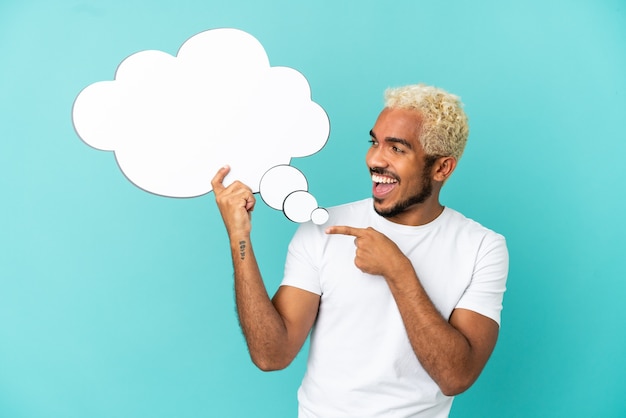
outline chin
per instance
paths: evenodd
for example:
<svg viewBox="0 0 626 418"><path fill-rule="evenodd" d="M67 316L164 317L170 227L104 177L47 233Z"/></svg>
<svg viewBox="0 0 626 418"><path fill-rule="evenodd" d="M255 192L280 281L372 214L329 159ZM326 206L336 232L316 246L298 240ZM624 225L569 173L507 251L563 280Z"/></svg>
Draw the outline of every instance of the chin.
<svg viewBox="0 0 626 418"><path fill-rule="evenodd" d="M374 202L373 207L376 213L381 216L387 218L395 217L398 213L398 208L393 205L382 205L381 199L374 198Z"/></svg>

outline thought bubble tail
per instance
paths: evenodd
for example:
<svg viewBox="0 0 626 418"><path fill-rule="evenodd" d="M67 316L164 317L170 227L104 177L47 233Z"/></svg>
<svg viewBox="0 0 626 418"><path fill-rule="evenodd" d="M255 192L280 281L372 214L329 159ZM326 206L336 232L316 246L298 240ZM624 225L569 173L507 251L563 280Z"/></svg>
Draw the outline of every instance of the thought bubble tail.
<svg viewBox="0 0 626 418"><path fill-rule="evenodd" d="M323 208L319 207L315 197L308 192L308 184L306 178L303 173L296 168L289 165L279 165L268 170L262 177L259 188L261 197L266 204L271 207L278 210L282 210L286 217L294 222L301 223L312 221L316 224L321 225L325 223L328 219L328 212Z"/></svg>
<svg viewBox="0 0 626 418"><path fill-rule="evenodd" d="M324 208L319 207L315 209L314 209L311 215L311 220L314 224L319 225L323 225L327 222L329 218L329 214L327 210Z"/></svg>

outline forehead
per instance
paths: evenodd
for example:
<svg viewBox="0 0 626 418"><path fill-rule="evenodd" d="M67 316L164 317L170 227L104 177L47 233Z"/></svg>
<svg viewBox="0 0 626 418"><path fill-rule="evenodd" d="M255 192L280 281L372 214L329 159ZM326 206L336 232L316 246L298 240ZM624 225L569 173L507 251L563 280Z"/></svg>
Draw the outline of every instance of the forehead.
<svg viewBox="0 0 626 418"><path fill-rule="evenodd" d="M408 141L418 143L418 138L422 123L422 117L418 110L395 108L385 108L380 114L372 130L378 140L383 140L386 138L399 138Z"/></svg>

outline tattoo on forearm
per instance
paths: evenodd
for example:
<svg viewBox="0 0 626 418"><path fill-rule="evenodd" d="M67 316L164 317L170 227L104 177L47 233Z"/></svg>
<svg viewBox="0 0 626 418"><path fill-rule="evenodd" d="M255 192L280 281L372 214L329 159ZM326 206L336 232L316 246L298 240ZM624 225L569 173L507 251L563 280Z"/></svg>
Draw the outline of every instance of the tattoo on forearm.
<svg viewBox="0 0 626 418"><path fill-rule="evenodd" d="M246 241L243 240L239 242L240 258L242 260L246 259L245 258L246 252Z"/></svg>

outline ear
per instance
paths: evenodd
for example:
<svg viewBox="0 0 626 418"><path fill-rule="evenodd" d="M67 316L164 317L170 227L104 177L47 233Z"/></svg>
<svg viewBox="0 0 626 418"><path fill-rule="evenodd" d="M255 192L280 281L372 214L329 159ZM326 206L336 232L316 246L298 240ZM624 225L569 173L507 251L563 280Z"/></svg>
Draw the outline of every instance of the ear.
<svg viewBox="0 0 626 418"><path fill-rule="evenodd" d="M457 160L451 156L442 157L437 160L434 165L433 168L434 173L433 178L435 181L444 182L447 180L455 169L457 164Z"/></svg>

